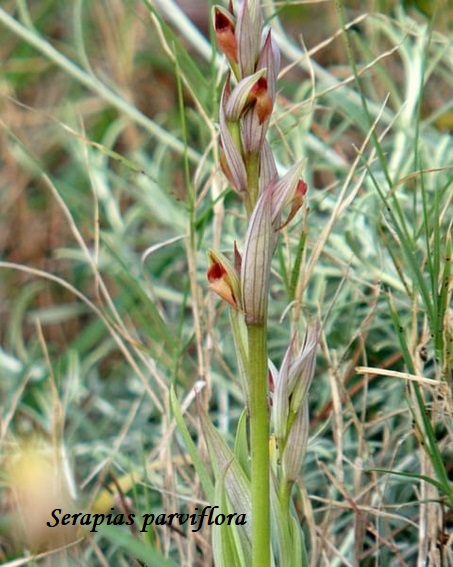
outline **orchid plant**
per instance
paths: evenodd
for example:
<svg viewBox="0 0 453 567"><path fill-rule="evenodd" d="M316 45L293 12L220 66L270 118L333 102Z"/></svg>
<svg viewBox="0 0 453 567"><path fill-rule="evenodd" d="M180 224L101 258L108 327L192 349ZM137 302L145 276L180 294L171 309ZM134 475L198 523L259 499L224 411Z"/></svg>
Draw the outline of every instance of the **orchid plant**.
<svg viewBox="0 0 453 567"><path fill-rule="evenodd" d="M231 536L225 531L213 548L217 565L231 565L231 558L236 558L239 563L262 567L273 564L286 565L301 565L307 562L302 530L291 508L291 490L298 476L306 448L309 424L307 394L313 376L318 334L316 327L307 331L300 350L296 348L297 336L291 340L279 370L268 361L267 340L267 327L271 264L279 233L293 218L302 206L308 185L301 179L303 162L296 163L280 178L272 150L266 138L276 98L280 55L271 30L264 27L258 0L243 0L235 10L231 2L228 10L216 5L213 10L213 20L218 46L226 57L230 68L224 84L219 110L221 167L232 188L242 198L248 222L242 255L235 244L231 262L222 253L212 250L208 253L210 263L207 275L210 287L229 305L232 332L246 405L244 419L239 424L235 450L231 452L206 418L202 420L217 477L222 503L237 512L239 508L251 514L251 530ZM249 423L249 438L244 442L246 429L244 422L247 418ZM243 446L248 446L247 456L243 454ZM271 525L276 526L275 533L271 533Z"/></svg>

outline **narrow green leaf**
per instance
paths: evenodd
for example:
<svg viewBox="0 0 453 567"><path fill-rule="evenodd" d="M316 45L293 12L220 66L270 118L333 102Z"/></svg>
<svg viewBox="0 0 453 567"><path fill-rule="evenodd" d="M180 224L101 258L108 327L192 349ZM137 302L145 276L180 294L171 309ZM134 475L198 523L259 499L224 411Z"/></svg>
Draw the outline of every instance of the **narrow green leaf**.
<svg viewBox="0 0 453 567"><path fill-rule="evenodd" d="M221 526L212 526L212 537L213 551L216 567L223 567L251 565L251 554L250 549L247 553L248 546L243 546L242 542L244 538L242 538L239 532L244 527L231 524L223 523ZM216 482L215 495L215 502L219 502L221 514L234 513L229 505L228 499L225 487L225 477L227 469L223 473Z"/></svg>
<svg viewBox="0 0 453 567"><path fill-rule="evenodd" d="M248 447L247 432L247 415L245 409L241 414L238 423L236 433L235 443L234 448L234 454L243 470L246 472L248 478L250 478L250 460Z"/></svg>
<svg viewBox="0 0 453 567"><path fill-rule="evenodd" d="M442 484L436 480L432 478L422 474L406 472L396 471L390 469L380 468L371 468L365 470L365 473L374 472L384 473L396 476L400 476L406 478L411 478L426 482L434 486L441 491L443 490Z"/></svg>
<svg viewBox="0 0 453 567"><path fill-rule="evenodd" d="M444 360L444 374L447 380L451 375L451 352L447 351L451 347L451 343L450 329L446 321L446 317L449 307L449 298L451 294L451 277L452 249L451 226L447 232L445 250L445 259L444 268L441 277L440 290L438 298L436 331L435 336L435 346L436 356L440 360ZM444 354L444 348L446 351Z"/></svg>
<svg viewBox="0 0 453 567"><path fill-rule="evenodd" d="M231 450L226 444L223 438L206 416L202 414L201 419L203 432L205 436L216 478L217 479L224 474L226 491L234 513L245 513L248 520L243 532L251 549L251 491L250 482L235 456Z"/></svg>
<svg viewBox="0 0 453 567"><path fill-rule="evenodd" d="M199 450L194 443L183 417L179 403L173 385L170 390L170 400L173 414L188 451L201 482L204 491L209 502L214 502L214 486L210 478L207 470L200 456Z"/></svg>
<svg viewBox="0 0 453 567"><path fill-rule="evenodd" d="M410 407L415 423L419 430L424 440L423 448L427 453L439 482L438 487L447 497L453 507L453 491L440 453L431 421L427 412L423 397L418 384L414 383L413 386L419 410L417 414L414 409ZM389 295L389 305L391 316L399 337L405 363L411 373L415 373L415 369L405 336L404 329L402 325L398 314L393 306ZM422 418L420 424L418 417Z"/></svg>
<svg viewBox="0 0 453 567"><path fill-rule="evenodd" d="M131 533L114 526L101 525L99 528L99 537L104 537L114 544L128 553L141 562L150 567L155 567L157 564L160 567L178 567L178 564L172 560L164 557L163 555L150 545L134 537Z"/></svg>
<svg viewBox="0 0 453 567"><path fill-rule="evenodd" d="M293 267L291 272L290 287L289 291L291 300L295 298L296 291L301 272L301 265L305 248L307 236L307 232L304 230L302 230L299 237L299 241L296 252L296 256Z"/></svg>

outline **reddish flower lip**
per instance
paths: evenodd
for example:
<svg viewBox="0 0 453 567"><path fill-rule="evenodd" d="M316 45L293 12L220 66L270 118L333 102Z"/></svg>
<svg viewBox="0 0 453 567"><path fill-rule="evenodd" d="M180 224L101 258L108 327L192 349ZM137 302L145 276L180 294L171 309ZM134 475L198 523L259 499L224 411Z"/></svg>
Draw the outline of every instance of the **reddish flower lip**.
<svg viewBox="0 0 453 567"><path fill-rule="evenodd" d="M213 291L233 308L239 310L240 308L240 286L238 274L235 269L221 253L212 250L208 252L210 263L207 273L207 278L209 282L210 288Z"/></svg>
<svg viewBox="0 0 453 567"><path fill-rule="evenodd" d="M216 262L216 263L212 264L208 270L207 275L209 282L212 282L216 280L222 279L226 273L226 271L220 263Z"/></svg>
<svg viewBox="0 0 453 567"><path fill-rule="evenodd" d="M237 40L235 34L235 22L233 16L228 12L219 6L215 6L213 10L214 30L215 28L217 42L220 48L230 62L230 63L238 64L238 55Z"/></svg>
<svg viewBox="0 0 453 567"><path fill-rule="evenodd" d="M273 108L273 104L271 99L268 93L268 82L266 78L262 76L257 82L251 91L251 96L253 97L260 124L269 118L272 113Z"/></svg>

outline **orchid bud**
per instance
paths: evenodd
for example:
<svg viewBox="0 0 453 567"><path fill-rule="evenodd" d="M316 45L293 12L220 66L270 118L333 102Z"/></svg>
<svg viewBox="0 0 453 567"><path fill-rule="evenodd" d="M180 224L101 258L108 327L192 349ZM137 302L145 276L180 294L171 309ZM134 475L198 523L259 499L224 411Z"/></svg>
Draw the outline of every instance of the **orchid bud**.
<svg viewBox="0 0 453 567"><path fill-rule="evenodd" d="M309 417L308 400L306 399L299 409L293 423L286 441L282 459L283 471L285 479L289 482L294 482L297 478L299 474L302 462L304 458L308 441L309 425Z"/></svg>
<svg viewBox="0 0 453 567"><path fill-rule="evenodd" d="M318 342L318 330L315 326L312 330L307 331L301 348L296 358L292 360L292 354L295 338L293 337L282 362L281 367L277 375L276 385L272 410L272 420L277 441L282 453L283 470L286 480L292 482L298 475L307 445L309 417L307 395L314 373L316 349Z"/></svg>
<svg viewBox="0 0 453 567"><path fill-rule="evenodd" d="M290 393L288 387L289 372L290 368L292 351L294 342L294 337L288 347L282 362L280 369L277 374L275 381L276 385L274 395L274 400L272 412L272 420L275 434L279 442L284 442L287 432L287 428Z"/></svg>
<svg viewBox="0 0 453 567"><path fill-rule="evenodd" d="M291 407L292 411L298 411L299 408L306 396L312 381L315 369L316 351L319 340L319 334L317 326L306 333L303 344L297 357L291 366L289 377L289 389L291 393Z"/></svg>
<svg viewBox="0 0 453 567"><path fill-rule="evenodd" d="M211 262L207 272L207 276L211 290L236 309L241 309L241 295L240 284L238 274L235 269L230 263L224 255L211 249L208 253L209 260Z"/></svg>

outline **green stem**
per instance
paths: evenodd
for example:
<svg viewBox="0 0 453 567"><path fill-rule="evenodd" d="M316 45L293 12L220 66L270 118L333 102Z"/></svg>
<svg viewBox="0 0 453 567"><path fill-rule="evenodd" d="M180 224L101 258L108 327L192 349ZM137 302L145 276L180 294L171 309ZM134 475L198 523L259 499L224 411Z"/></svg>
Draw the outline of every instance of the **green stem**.
<svg viewBox="0 0 453 567"><path fill-rule="evenodd" d="M270 563L270 501L269 494L270 490L269 475L269 423L268 400L268 370L266 332L266 325L248 325L248 342L249 358L248 367L250 391L250 435L251 457L252 499L252 567L269 567Z"/></svg>
<svg viewBox="0 0 453 567"><path fill-rule="evenodd" d="M246 165L248 184L248 188L247 197L245 203L245 207L249 218L250 217L254 209L259 196L259 178L260 156L257 152L248 155L245 161Z"/></svg>

